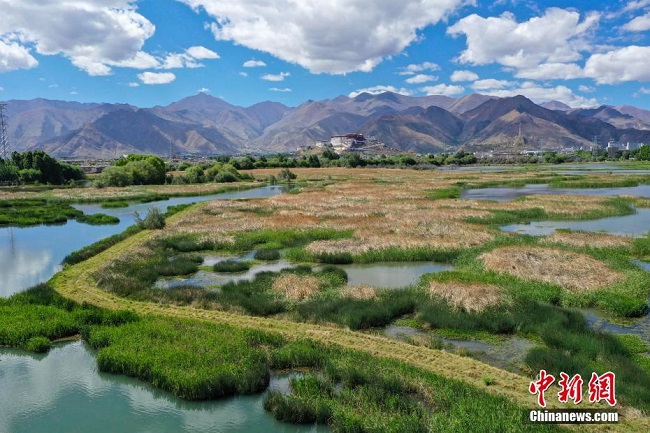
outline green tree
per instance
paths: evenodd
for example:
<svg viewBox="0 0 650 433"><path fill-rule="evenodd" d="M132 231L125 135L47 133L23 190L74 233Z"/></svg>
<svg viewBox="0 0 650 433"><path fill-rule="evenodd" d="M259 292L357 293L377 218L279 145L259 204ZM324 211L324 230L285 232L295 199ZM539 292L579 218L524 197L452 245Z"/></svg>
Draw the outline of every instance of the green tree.
<svg viewBox="0 0 650 433"><path fill-rule="evenodd" d="M639 160L646 161L650 161L650 145L645 145L641 147L637 151L636 155L636 159Z"/></svg>

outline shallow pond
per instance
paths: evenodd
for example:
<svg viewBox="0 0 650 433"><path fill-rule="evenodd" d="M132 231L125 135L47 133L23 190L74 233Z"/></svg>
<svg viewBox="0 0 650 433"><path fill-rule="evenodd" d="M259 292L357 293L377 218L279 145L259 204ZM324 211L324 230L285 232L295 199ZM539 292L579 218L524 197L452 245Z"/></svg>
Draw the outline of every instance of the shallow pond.
<svg viewBox="0 0 650 433"><path fill-rule="evenodd" d="M635 214L622 216L610 217L594 220L570 221L544 221L532 222L529 224L514 224L500 227L503 231L536 236L550 235L557 229L568 229L576 231L587 231L608 233L616 235L637 236L641 236L650 231L650 209L637 209Z"/></svg>
<svg viewBox="0 0 650 433"><path fill-rule="evenodd" d="M650 198L650 185L641 185L633 187L597 188L553 188L546 184L530 184L520 188L504 187L482 188L463 190L460 198L501 201L508 201L513 200L519 197L538 194L553 195L576 195L599 196L612 196L627 195Z"/></svg>
<svg viewBox="0 0 650 433"><path fill-rule="evenodd" d="M297 426L278 422L263 409L264 394L241 396L205 402L188 402L156 389L143 382L123 376L107 374L98 372L93 354L82 341L57 345L46 355L31 355L21 351L0 348L0 431L16 433L63 432L164 432L324 432L329 430L322 426ZM272 379L271 388L281 390L287 388L287 378Z"/></svg>
<svg viewBox="0 0 650 433"><path fill-rule="evenodd" d="M159 279L154 286L161 288L171 288L182 285L192 285L202 287L221 286L231 282L248 281L252 281L256 275L262 272L279 272L283 269L295 267L293 264L284 260L280 260L274 262L262 263L252 266L248 271L235 273L222 273L200 270L196 273L190 276L184 277ZM209 263L217 263L210 259Z"/></svg>
<svg viewBox="0 0 650 433"><path fill-rule="evenodd" d="M601 312L593 309L579 309L585 316L587 323L592 329L602 331L618 334L631 334L636 335L650 344L650 313L640 318L630 319L612 318ZM650 272L650 263L634 260L633 263L646 271ZM648 301L650 305L650 299Z"/></svg>
<svg viewBox="0 0 650 433"><path fill-rule="evenodd" d="M535 344L523 338L513 336L507 338L498 344L475 340L463 340L447 338L440 338L444 344L450 345L455 349L460 349L465 350L470 353L472 357L493 366L515 372L520 372L519 367L523 362L529 349L535 346ZM404 341L408 341L409 338L416 337L432 338L432 334L409 326L404 326L390 325L385 329L384 333L387 337Z"/></svg>
<svg viewBox="0 0 650 433"><path fill-rule="evenodd" d="M384 263L338 265L338 267L346 271L348 278L348 285L368 285L379 288L403 288L417 283L423 274L439 272L453 269L453 266L439 263L428 262L424 263L420 262L386 262Z"/></svg>
<svg viewBox="0 0 650 433"><path fill-rule="evenodd" d="M121 232L134 223L134 211L145 212L151 207L157 207L165 211L168 206L219 199L236 199L269 197L284 192L283 186L268 186L254 189L206 196L173 198L161 201L142 204L135 204L126 208L112 209L103 209L98 205L82 205L74 206L89 214L101 212L119 217L121 222L115 225L99 226L92 226L69 220L65 225L44 225L24 228L0 227L0 297L6 297L48 280L61 269L60 264L65 257L72 252L107 237Z"/></svg>

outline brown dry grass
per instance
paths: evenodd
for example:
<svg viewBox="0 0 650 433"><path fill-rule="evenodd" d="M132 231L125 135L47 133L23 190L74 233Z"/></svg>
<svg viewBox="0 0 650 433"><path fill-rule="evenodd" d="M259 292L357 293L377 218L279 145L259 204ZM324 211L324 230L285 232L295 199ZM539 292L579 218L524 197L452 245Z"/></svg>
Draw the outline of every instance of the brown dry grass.
<svg viewBox="0 0 650 433"><path fill-rule="evenodd" d="M368 285L354 285L352 286L346 286L341 289L341 295L347 298L363 300L374 299L377 297L377 293L376 289Z"/></svg>
<svg viewBox="0 0 650 433"><path fill-rule="evenodd" d="M292 274L283 274L275 280L272 287L272 291L283 296L287 299L293 301L300 301L308 298L318 293L320 283L317 277L311 276L299 276Z"/></svg>
<svg viewBox="0 0 650 433"><path fill-rule="evenodd" d="M502 296L500 287L492 285L476 283L469 283L452 281L446 282L442 282L432 281L429 286L429 293L434 296L440 297L455 307L472 312L480 312L489 307L499 305L502 301Z"/></svg>
<svg viewBox="0 0 650 433"><path fill-rule="evenodd" d="M548 244L551 243L559 243L571 246L580 247L592 247L601 248L620 247L631 246L631 239L626 237L597 233L593 233L573 232L569 233L556 231L551 235L544 238L543 242Z"/></svg>
<svg viewBox="0 0 650 433"><path fill-rule="evenodd" d="M502 273L506 273L524 279L541 281L557 285L572 291L589 291L608 286L616 283L624 278L620 273L614 271L604 263L587 255L550 248L534 247L503 247L484 253L480 257L487 268Z"/></svg>

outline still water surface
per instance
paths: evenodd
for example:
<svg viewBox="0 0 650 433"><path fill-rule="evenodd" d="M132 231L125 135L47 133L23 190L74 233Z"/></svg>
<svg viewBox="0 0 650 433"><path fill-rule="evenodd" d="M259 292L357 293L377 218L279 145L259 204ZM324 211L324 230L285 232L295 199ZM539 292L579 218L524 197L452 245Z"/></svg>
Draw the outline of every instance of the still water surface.
<svg viewBox="0 0 650 433"><path fill-rule="evenodd" d="M18 350L0 349L0 432L14 433L89 432L115 433L130 432L136 433L217 432L324 432L329 430L322 426L298 426L278 422L263 409L264 394L234 397L204 402L190 402L181 400L166 392L160 391L145 383L128 377L98 372L93 352L82 341L57 345L46 355L33 355ZM274 378L269 389L287 389L286 379Z"/></svg>
<svg viewBox="0 0 650 433"><path fill-rule="evenodd" d="M5 227L0 229L0 297L6 297L47 280L60 270L62 260L72 252L107 237L121 232L134 223L134 211L145 213L151 207L156 207L165 212L168 206L220 199L237 199L269 197L284 192L283 186L267 186L255 189L196 197L182 197L143 204L139 203L126 208L112 209L103 209L98 205L80 205L74 206L88 214L103 213L119 217L121 222L115 225L99 226L92 226L74 221L69 221L63 225L38 226L23 228Z"/></svg>

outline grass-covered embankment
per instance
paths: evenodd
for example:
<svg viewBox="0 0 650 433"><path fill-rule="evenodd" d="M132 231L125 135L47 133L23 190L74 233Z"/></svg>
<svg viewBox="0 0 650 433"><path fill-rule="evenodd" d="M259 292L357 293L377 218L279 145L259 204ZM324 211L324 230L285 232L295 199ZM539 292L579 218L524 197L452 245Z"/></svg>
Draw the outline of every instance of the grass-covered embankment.
<svg viewBox="0 0 650 433"><path fill-rule="evenodd" d="M48 350L52 341L76 335L89 325L105 323L116 324L124 323L135 319L134 314L123 311L114 311L104 310L91 306L82 306L63 297L54 291L46 284L41 284L24 292L16 294L6 299L0 298L0 346L6 346L15 347L37 352L43 352Z"/></svg>
<svg viewBox="0 0 650 433"><path fill-rule="evenodd" d="M551 427L539 427L528 424L521 415L522 409L505 398L493 395L469 385L390 360L381 360L358 352L320 344L312 340L288 338L274 332L195 320L155 316L138 317L132 313L100 310L94 307L81 307L53 292L49 287L42 285L6 301L14 310L1 316L0 325L4 330L13 327L22 328L23 339L34 334L25 345L16 340L3 340L3 344L40 351L36 344L48 334L61 338L80 332L92 347L98 350L97 360L100 371L127 375L147 381L182 398L197 400L260 392L268 386L271 370L309 369L309 373L293 381L291 395L269 394L265 406L279 420L294 422L317 422L342 430L356 429L382 431L428 431L432 428L454 431L463 426L468 428L478 420L490 429L501 430L513 426L519 431L537 431L556 430ZM41 314L45 309L58 310L57 318L66 322L66 329L58 332L52 331L63 326L55 320L49 320L47 325L51 330L25 331L22 325L31 314ZM323 386L312 387L321 382Z"/></svg>

